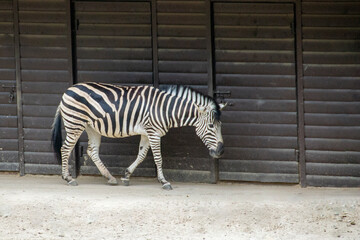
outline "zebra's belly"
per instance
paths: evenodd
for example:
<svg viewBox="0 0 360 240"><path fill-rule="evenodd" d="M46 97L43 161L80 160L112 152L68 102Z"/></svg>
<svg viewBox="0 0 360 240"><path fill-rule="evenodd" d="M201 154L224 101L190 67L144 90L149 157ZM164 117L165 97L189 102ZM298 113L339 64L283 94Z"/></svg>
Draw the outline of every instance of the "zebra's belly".
<svg viewBox="0 0 360 240"><path fill-rule="evenodd" d="M116 128L114 129L110 127L107 128L98 124L96 122L92 124L90 123L89 122L88 127L92 128L93 130L102 136L110 138L123 138L138 135L147 135L147 134L143 126L140 125L136 126L132 127L134 128L125 129L125 131L121 131L120 129Z"/></svg>

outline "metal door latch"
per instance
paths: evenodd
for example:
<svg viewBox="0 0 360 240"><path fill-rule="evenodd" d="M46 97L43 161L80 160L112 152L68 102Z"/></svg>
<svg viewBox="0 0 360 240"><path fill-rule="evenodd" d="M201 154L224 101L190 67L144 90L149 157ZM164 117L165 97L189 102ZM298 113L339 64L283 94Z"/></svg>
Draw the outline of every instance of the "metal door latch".
<svg viewBox="0 0 360 240"><path fill-rule="evenodd" d="M9 90L9 98L8 102L11 103L13 103L15 97L16 87L15 85L10 85L2 84L1 87L3 89L6 91L8 88Z"/></svg>
<svg viewBox="0 0 360 240"><path fill-rule="evenodd" d="M227 103L228 106L233 106L233 103L231 102L226 102L225 99L226 98L230 97L231 95L231 91L219 91L219 90L214 92L215 98L220 102L218 103Z"/></svg>

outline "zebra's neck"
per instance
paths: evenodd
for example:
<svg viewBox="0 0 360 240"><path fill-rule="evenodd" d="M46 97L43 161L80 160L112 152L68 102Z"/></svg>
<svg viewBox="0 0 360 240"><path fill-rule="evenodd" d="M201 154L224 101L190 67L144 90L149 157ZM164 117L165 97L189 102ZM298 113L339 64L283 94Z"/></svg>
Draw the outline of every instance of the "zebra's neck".
<svg viewBox="0 0 360 240"><path fill-rule="evenodd" d="M177 101L183 102L181 105L183 109L178 109L176 104L173 110L178 114L176 116L177 118L173 120L171 127L194 126L199 115L198 107L202 107L205 109L213 109L216 117L220 117L220 112L218 104L212 98L201 93L191 88L186 86L174 85L162 85L158 88L167 93L172 95L176 99L180 99ZM170 111L169 115L174 115L174 112Z"/></svg>
<svg viewBox="0 0 360 240"><path fill-rule="evenodd" d="M170 128L174 128L188 126L194 126L198 117L198 111L196 106L193 101L173 96L172 98L173 108L169 108L168 113L169 116L171 116L170 123Z"/></svg>

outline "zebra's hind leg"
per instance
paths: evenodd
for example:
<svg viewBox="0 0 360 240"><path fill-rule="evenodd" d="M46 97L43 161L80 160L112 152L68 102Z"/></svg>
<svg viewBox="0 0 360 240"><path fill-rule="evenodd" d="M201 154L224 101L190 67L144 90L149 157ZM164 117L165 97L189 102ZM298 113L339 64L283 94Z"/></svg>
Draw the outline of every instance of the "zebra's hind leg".
<svg viewBox="0 0 360 240"><path fill-rule="evenodd" d="M70 133L68 131L63 145L61 148L62 166L62 178L67 181L68 185L74 186L78 185L76 181L71 176L69 172L69 168L68 163L70 155L83 130L78 131Z"/></svg>
<svg viewBox="0 0 360 240"><path fill-rule="evenodd" d="M162 188L166 190L172 190L172 186L171 185L165 178L163 174L162 167L161 145L161 138L158 136L149 136L149 140L151 148L153 153L154 159L157 169L158 181L162 184Z"/></svg>
<svg viewBox="0 0 360 240"><path fill-rule="evenodd" d="M92 160L95 164L103 176L108 179L108 184L111 185L117 185L118 183L116 179L110 173L101 160L99 156L99 149L101 142L101 135L89 127L87 127L86 130L89 139L88 142L88 146L87 153Z"/></svg>
<svg viewBox="0 0 360 240"><path fill-rule="evenodd" d="M129 184L131 174L133 173L136 168L145 158L150 147L150 145L148 137L145 135L141 135L141 138L139 146L139 151L136 159L125 171L125 176L122 178L121 179L123 183L123 185L128 186Z"/></svg>

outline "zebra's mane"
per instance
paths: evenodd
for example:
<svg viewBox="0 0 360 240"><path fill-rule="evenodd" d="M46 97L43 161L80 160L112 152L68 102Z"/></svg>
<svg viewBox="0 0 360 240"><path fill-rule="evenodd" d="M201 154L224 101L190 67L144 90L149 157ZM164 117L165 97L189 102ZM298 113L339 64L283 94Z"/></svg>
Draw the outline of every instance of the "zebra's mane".
<svg viewBox="0 0 360 240"><path fill-rule="evenodd" d="M205 95L202 93L188 86L176 85L161 85L160 84L159 89L166 92L178 97L187 99L191 100L200 106L211 106L214 111L216 120L220 120L221 113L220 108L218 104L212 97Z"/></svg>

